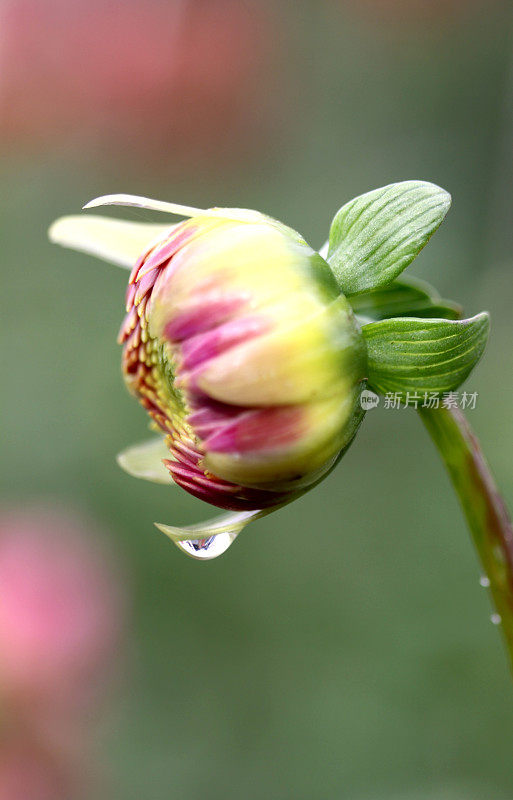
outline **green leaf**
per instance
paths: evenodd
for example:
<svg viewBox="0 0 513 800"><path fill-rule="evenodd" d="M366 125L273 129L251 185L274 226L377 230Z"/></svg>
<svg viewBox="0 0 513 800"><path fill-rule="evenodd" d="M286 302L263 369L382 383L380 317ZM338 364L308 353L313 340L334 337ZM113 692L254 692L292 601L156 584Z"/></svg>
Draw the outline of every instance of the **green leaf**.
<svg viewBox="0 0 513 800"><path fill-rule="evenodd" d="M371 388L383 394L390 392L397 393L430 392L442 393L458 388L476 364L484 351L489 331L489 317L485 311L472 318L454 321L441 319L396 318L367 324L361 329L367 344L368 360L368 382Z"/></svg>
<svg viewBox="0 0 513 800"><path fill-rule="evenodd" d="M158 483L176 485L167 469L163 463L163 459L174 460L166 444L165 438L161 437L155 438L127 448L118 454L117 459L118 465L131 476Z"/></svg>
<svg viewBox="0 0 513 800"><path fill-rule="evenodd" d="M451 199L448 193L436 185L421 181L406 181L389 185L364 194L348 202L338 211L331 225L327 258L342 291L347 295L384 286L392 281L410 264L442 222L450 206Z"/></svg>
<svg viewBox="0 0 513 800"><path fill-rule="evenodd" d="M434 318L452 320L460 320L463 315L463 309L459 304L453 301L441 298L437 305L429 303L424 306L419 306L415 309L414 316L424 318ZM396 316L404 316L404 312L400 314Z"/></svg>
<svg viewBox="0 0 513 800"><path fill-rule="evenodd" d="M463 311L459 305L449 300L442 300L437 291L429 284L419 279L413 278L402 278L401 280L393 281L386 286L369 292L359 293L350 296L349 301L355 313L370 320L380 320L385 318L410 316L421 317L433 317L451 319L460 319Z"/></svg>

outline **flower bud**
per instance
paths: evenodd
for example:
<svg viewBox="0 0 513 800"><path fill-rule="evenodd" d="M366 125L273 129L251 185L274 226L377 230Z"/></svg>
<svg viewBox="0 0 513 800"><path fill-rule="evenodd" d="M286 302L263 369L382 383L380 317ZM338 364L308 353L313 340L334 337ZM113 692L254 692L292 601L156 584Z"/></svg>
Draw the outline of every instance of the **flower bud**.
<svg viewBox="0 0 513 800"><path fill-rule="evenodd" d="M214 505L233 510L262 509L281 504L321 479L353 437L361 411L358 401L365 370L364 344L348 301L342 296L328 265L295 231L257 212L215 208L173 227L135 263L127 293L127 314L119 336L124 345L123 368L126 383L165 434L171 457L165 462L175 482L194 495Z"/></svg>
<svg viewBox="0 0 513 800"><path fill-rule="evenodd" d="M444 300L427 284L398 279L443 221L452 201L448 193L432 183L412 180L381 187L344 203L334 217L327 242L318 254L295 231L255 211L216 208L207 210L125 194L110 194L91 201L84 208L114 205L144 208L189 218L173 228L94 217L65 217L52 225L49 236L54 242L88 252L128 269L144 249L132 272L127 297L127 314L119 337L124 346L123 366L127 385L148 410L161 437L128 448L118 455L118 464L133 476L158 482L172 482L212 504L232 511L203 523L182 527L154 524L193 558L208 559L223 554L246 525L292 500L321 480L337 462L354 438L365 409L376 406L379 393L392 394L407 405L430 393L435 399L458 388L478 362L486 343L490 323L486 312L464 320L457 304ZM360 328L351 309L359 311Z"/></svg>

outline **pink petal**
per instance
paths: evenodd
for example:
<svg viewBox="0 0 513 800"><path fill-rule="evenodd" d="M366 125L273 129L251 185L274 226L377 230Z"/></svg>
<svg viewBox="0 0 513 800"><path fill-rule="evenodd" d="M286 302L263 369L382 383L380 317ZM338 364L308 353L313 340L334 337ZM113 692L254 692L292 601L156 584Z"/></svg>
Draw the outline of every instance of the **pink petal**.
<svg viewBox="0 0 513 800"><path fill-rule="evenodd" d="M299 439L304 433L304 418L303 409L299 406L287 406L253 410L240 416L231 422L223 426L219 426L204 442L204 447L206 451L231 453L236 452L240 453L268 451L287 446Z"/></svg>
<svg viewBox="0 0 513 800"><path fill-rule="evenodd" d="M222 296L216 291L213 298L204 295L192 302L188 307L177 313L171 321L165 326L164 335L170 342L177 342L214 328L225 322L248 301L245 295L228 295Z"/></svg>

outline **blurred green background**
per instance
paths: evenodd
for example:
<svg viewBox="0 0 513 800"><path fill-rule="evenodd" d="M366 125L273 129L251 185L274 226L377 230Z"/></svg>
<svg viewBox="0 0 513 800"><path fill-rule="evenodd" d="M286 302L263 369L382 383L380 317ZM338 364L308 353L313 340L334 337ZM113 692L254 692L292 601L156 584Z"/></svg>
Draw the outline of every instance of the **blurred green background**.
<svg viewBox="0 0 513 800"><path fill-rule="evenodd" d="M487 308L493 317L488 353L465 388L479 393L477 408L469 413L509 505L513 504L512 429L512 307L513 49L511 5L499 2L403 2L396 0L237 3L245 21L243 47L228 46L241 41L241 21L227 3L213 1L218 19L192 51L197 80L162 92L148 108L128 92L137 46L117 41L116 54L125 53L129 112L119 128L109 128L110 88L103 112L88 119L65 95L48 90L47 115L30 113L32 63L22 86L23 121L4 125L0 148L3 391L2 396L2 501L10 506L44 498L98 520L126 576L131 611L110 697L94 723L95 755L102 786L87 796L126 800L268 798L375 800L505 800L513 795L512 749L513 693L507 663L460 510L431 442L413 411L372 410L343 463L314 493L249 528L223 558L202 564L186 558L151 526L154 520L185 525L211 516L211 509L183 493L131 479L116 467L115 453L146 435L146 415L123 389L116 336L122 316L126 274L91 258L51 247L45 233L53 218L78 211L91 197L120 190L189 204L254 207L284 220L320 247L336 209L352 196L393 181L416 178L437 182L453 194L453 208L442 228L410 269L462 303L469 315ZM217 77L221 88L230 80L230 92L203 114L201 88L217 62L211 51L227 60ZM159 215L130 210L112 215L161 221ZM110 75L108 57L90 80ZM152 14L151 2L134 4ZM250 55L251 71L238 64Z"/></svg>

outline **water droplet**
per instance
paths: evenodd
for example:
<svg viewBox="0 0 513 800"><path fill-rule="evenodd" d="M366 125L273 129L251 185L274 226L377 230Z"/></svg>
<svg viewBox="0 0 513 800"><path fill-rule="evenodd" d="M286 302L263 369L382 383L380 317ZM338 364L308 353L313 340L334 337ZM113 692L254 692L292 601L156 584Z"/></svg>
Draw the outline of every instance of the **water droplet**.
<svg viewBox="0 0 513 800"><path fill-rule="evenodd" d="M490 581L487 575L482 575L479 580L480 586L486 588L490 587Z"/></svg>
<svg viewBox="0 0 513 800"><path fill-rule="evenodd" d="M497 625L501 624L502 620L501 616L497 613L493 613L490 617L490 621L491 621L493 625Z"/></svg>
<svg viewBox="0 0 513 800"><path fill-rule="evenodd" d="M202 539L175 541L176 546L189 556L198 560L211 560L225 553L235 539L237 535L236 533L222 533L217 535Z"/></svg>

